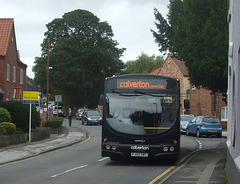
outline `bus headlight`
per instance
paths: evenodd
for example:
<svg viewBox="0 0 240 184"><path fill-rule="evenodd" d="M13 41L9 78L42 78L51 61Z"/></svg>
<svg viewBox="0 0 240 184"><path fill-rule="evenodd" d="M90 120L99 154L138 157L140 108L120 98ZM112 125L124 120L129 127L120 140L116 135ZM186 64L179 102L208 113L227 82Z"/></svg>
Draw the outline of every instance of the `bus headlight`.
<svg viewBox="0 0 240 184"><path fill-rule="evenodd" d="M110 145L106 145L106 149L109 150L110 150L111 146Z"/></svg>
<svg viewBox="0 0 240 184"><path fill-rule="evenodd" d="M169 150L172 152L175 150L173 146L171 146Z"/></svg>
<svg viewBox="0 0 240 184"><path fill-rule="evenodd" d="M118 148L114 145L112 147L113 152L114 151Z"/></svg>
<svg viewBox="0 0 240 184"><path fill-rule="evenodd" d="M166 152L168 151L168 147L163 147L163 151Z"/></svg>

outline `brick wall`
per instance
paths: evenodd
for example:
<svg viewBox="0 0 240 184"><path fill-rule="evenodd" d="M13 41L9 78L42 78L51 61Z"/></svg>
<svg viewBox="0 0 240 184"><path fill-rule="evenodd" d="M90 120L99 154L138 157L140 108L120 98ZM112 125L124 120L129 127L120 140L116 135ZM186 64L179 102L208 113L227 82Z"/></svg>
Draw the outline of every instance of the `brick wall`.
<svg viewBox="0 0 240 184"><path fill-rule="evenodd" d="M182 104L181 107L181 114L184 114L185 109L184 108L184 99L188 98L187 97L186 92L187 87L189 90L190 84L186 84L185 83L186 79L185 78L177 66L171 58L172 57L168 57L164 64L163 65L159 73L159 75L167 76L177 78L180 80L180 103ZM185 84L185 87L184 85Z"/></svg>
<svg viewBox="0 0 240 184"><path fill-rule="evenodd" d="M190 97L191 101L190 102L191 107L190 112L191 114L198 115L208 115L217 116L220 120L221 118L221 108L224 106L226 106L226 104L223 100L222 101L223 97L221 93L211 94L211 91L208 90L203 88L197 88L193 90L191 88Z"/></svg>
<svg viewBox="0 0 240 184"><path fill-rule="evenodd" d="M17 49L16 44L14 27L12 27L10 39L8 46L8 49L5 57L0 57L0 87L4 92L2 101L3 100L4 101L8 99L11 100L13 97L14 88L21 88L21 92L24 92L22 91L26 90L26 65L20 62L19 61L17 53ZM9 81L6 80L7 74L7 63L9 63L10 67L10 77ZM14 83L13 79L13 69L14 65L16 68L16 79ZM20 72L21 68L23 71L23 84L20 84Z"/></svg>

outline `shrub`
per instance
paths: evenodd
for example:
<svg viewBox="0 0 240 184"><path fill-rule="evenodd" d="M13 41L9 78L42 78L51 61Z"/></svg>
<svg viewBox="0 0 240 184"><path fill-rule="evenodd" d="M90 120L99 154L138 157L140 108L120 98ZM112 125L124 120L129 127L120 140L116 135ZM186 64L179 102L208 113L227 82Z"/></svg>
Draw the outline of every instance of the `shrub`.
<svg viewBox="0 0 240 184"><path fill-rule="evenodd" d="M0 122L11 122L11 116L7 109L0 107Z"/></svg>
<svg viewBox="0 0 240 184"><path fill-rule="evenodd" d="M19 128L23 130L23 132L27 132L29 127L28 128L29 124L29 104L23 104L22 101L16 101L12 100L14 101L8 101L2 102L0 103L0 107L2 107L8 110L8 111L11 115L12 120L11 122L13 123ZM32 124L31 122L32 128L34 128L39 127L41 121L39 112L37 112L35 107L36 106L32 105Z"/></svg>
<svg viewBox="0 0 240 184"><path fill-rule="evenodd" d="M54 128L58 128L62 126L63 121L63 117L55 117L50 120L47 120L45 126L46 127Z"/></svg>
<svg viewBox="0 0 240 184"><path fill-rule="evenodd" d="M5 135L11 135L15 133L16 131L16 125L10 122L2 122L1 121L0 126L5 128L6 132Z"/></svg>
<svg viewBox="0 0 240 184"><path fill-rule="evenodd" d="M4 127L5 126L0 125L0 136L6 135L7 131L6 130Z"/></svg>

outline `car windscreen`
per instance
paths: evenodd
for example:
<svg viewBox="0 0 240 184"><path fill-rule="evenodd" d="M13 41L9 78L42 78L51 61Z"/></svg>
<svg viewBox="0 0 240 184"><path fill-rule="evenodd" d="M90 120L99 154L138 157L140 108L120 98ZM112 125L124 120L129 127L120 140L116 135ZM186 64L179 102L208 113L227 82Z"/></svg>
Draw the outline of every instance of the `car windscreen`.
<svg viewBox="0 0 240 184"><path fill-rule="evenodd" d="M96 111L87 111L87 115L90 116L99 116L99 113Z"/></svg>
<svg viewBox="0 0 240 184"><path fill-rule="evenodd" d="M214 117L204 117L202 121L202 122L209 123L220 123L220 120L218 118Z"/></svg>
<svg viewBox="0 0 240 184"><path fill-rule="evenodd" d="M108 93L107 98L109 102L109 111L107 117L107 123L115 130L123 133L140 135L153 134L158 134L164 132L168 130L173 126L176 121L177 111L178 108L177 103L177 96L175 95L157 94L159 95L145 94L128 94L112 93Z"/></svg>
<svg viewBox="0 0 240 184"><path fill-rule="evenodd" d="M189 121L189 122L193 120L194 116L190 115L181 115L180 118L181 121Z"/></svg>

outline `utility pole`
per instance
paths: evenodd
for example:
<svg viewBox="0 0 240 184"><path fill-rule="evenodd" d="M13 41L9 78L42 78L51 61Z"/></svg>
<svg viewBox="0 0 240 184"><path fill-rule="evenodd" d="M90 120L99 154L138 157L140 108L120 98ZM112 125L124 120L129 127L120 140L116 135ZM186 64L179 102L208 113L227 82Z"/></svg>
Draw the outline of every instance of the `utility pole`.
<svg viewBox="0 0 240 184"><path fill-rule="evenodd" d="M47 115L46 120L50 119L49 118L49 112L48 101L48 97L49 83L49 53L50 47L49 49L50 45L50 38L48 38L48 51L47 66L47 87L46 91L47 101L46 103L47 107Z"/></svg>

